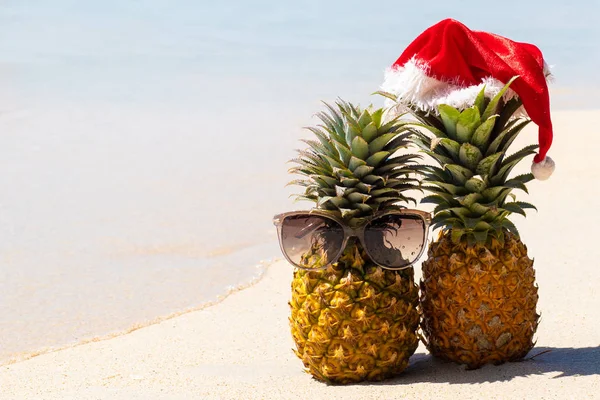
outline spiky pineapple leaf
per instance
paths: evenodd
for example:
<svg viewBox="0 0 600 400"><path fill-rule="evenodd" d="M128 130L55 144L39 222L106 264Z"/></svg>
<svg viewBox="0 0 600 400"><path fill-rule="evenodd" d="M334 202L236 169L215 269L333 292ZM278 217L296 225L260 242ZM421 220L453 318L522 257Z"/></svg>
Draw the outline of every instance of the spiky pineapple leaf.
<svg viewBox="0 0 600 400"><path fill-rule="evenodd" d="M468 208L469 207L473 204L483 199L483 195L478 193L471 193L464 196L457 198L458 202L463 206Z"/></svg>
<svg viewBox="0 0 600 400"><path fill-rule="evenodd" d="M439 195L430 195L423 197L420 202L421 204L425 204L427 203L439 205L442 204L447 204L447 200L443 197Z"/></svg>
<svg viewBox="0 0 600 400"><path fill-rule="evenodd" d="M388 160L390 165L394 164L398 164L394 166L397 167L408 167L408 163L417 160L421 158L421 156L417 154L404 154L398 156L390 157ZM383 171L387 171L389 169L387 169Z"/></svg>
<svg viewBox="0 0 600 400"><path fill-rule="evenodd" d="M454 207L454 205L447 203L441 203L443 204L439 204L434 208L433 212L435 216L436 215L443 211L447 210L453 207Z"/></svg>
<svg viewBox="0 0 600 400"><path fill-rule="evenodd" d="M486 120L492 115L497 113L498 105L504 94L508 89L511 84L520 76L516 76L511 78L507 84L499 91L497 95L493 97L483 113L481 117L482 120Z"/></svg>
<svg viewBox="0 0 600 400"><path fill-rule="evenodd" d="M339 179L343 178L344 177L349 178L353 178L354 176L352 172L347 168L340 168L334 167L333 170L333 174Z"/></svg>
<svg viewBox="0 0 600 400"><path fill-rule="evenodd" d="M382 125L378 128L378 133L395 132L400 129L402 129L404 125L409 123L406 121L399 121L402 115L398 115L393 118Z"/></svg>
<svg viewBox="0 0 600 400"><path fill-rule="evenodd" d="M512 118L517 110L522 106L522 102L519 97L514 97L506 102L500 113L499 117L496 122L496 126L501 130L503 130L508 121Z"/></svg>
<svg viewBox="0 0 600 400"><path fill-rule="evenodd" d="M304 129L311 131L318 139L321 145L320 149L326 149L326 150L330 156L336 156L337 152L335 148L332 144L327 138L326 133L321 130L321 129L313 127L304 127ZM314 148L314 146L310 146Z"/></svg>
<svg viewBox="0 0 600 400"><path fill-rule="evenodd" d="M363 128L362 132L362 136L367 143L369 143L375 139L378 135L378 130L376 125L372 122L371 121L368 125Z"/></svg>
<svg viewBox="0 0 600 400"><path fill-rule="evenodd" d="M449 154L451 158L457 161L459 160L459 156L460 146L461 146L458 142L448 138L443 138L439 139L432 139L432 148L431 150L439 154L440 154L438 146L442 148Z"/></svg>
<svg viewBox="0 0 600 400"><path fill-rule="evenodd" d="M379 95L389 99L395 102L397 101L397 96L389 92L383 91L376 91L371 94L375 95Z"/></svg>
<svg viewBox="0 0 600 400"><path fill-rule="evenodd" d="M470 191L474 193L478 193L482 191L487 187L486 183L482 180L476 177L471 177L465 184L465 188Z"/></svg>
<svg viewBox="0 0 600 400"><path fill-rule="evenodd" d="M373 166L365 165L359 165L353 172L353 173L355 177L360 179L368 175L372 172L373 172L374 168Z"/></svg>
<svg viewBox="0 0 600 400"><path fill-rule="evenodd" d="M366 165L366 161L361 159L354 156L352 156L348 164L348 168L352 171L355 171L359 166L363 166Z"/></svg>
<svg viewBox="0 0 600 400"><path fill-rule="evenodd" d="M502 205L502 209L508 210L512 213L517 213L525 217L527 215L526 214L522 207L520 207L517 203L513 202L509 202L511 203L506 203Z"/></svg>
<svg viewBox="0 0 600 400"><path fill-rule="evenodd" d="M460 185L464 185L468 179L470 179L473 175L472 171L462 166L455 164L445 164L444 169L450 172L453 178L454 182Z"/></svg>
<svg viewBox="0 0 600 400"><path fill-rule="evenodd" d="M386 144L383 148L383 150L387 151L394 152L402 148L403 148L407 147L410 143L411 142L407 139L412 135L410 134L412 133L409 132L405 133L397 134L397 136Z"/></svg>
<svg viewBox="0 0 600 400"><path fill-rule="evenodd" d="M338 209L343 208L350 206L350 202L346 198L339 196L334 196L336 197L332 197L327 201L330 203L336 206Z"/></svg>
<svg viewBox="0 0 600 400"><path fill-rule="evenodd" d="M345 167L341 162L341 160L338 160L333 158L326 155L322 155L328 162L331 167L333 168L337 168L344 169Z"/></svg>
<svg viewBox="0 0 600 400"><path fill-rule="evenodd" d="M353 155L358 158L362 160L366 159L369 154L369 147L367 142L361 136L355 136L351 143L351 150Z"/></svg>
<svg viewBox="0 0 600 400"><path fill-rule="evenodd" d="M476 202L472 204L471 205L469 208L474 214L477 214L482 216L487 213L490 209L490 208L486 206Z"/></svg>
<svg viewBox="0 0 600 400"><path fill-rule="evenodd" d="M491 138L491 135L495 126L496 119L498 118L498 115L493 115L483 122L475 131L473 135L470 140L472 144L478 147L481 151L485 151L487 148Z"/></svg>
<svg viewBox="0 0 600 400"><path fill-rule="evenodd" d="M367 158L366 162L368 166L376 167L380 164L388 157L389 157L390 153L386 151L380 151L373 154Z"/></svg>
<svg viewBox="0 0 600 400"><path fill-rule="evenodd" d="M360 203L366 203L371 197L371 195L361 193L357 192L352 192L354 193L351 193L346 196L348 200L350 200L353 204Z"/></svg>
<svg viewBox="0 0 600 400"><path fill-rule="evenodd" d="M466 234L465 230L461 229L452 229L451 232L451 239L452 243L457 244L459 244L461 241L462 237Z"/></svg>
<svg viewBox="0 0 600 400"><path fill-rule="evenodd" d="M306 139L300 139L300 141L308 145L314 151L316 155L321 154L326 154L331 157L335 158L339 158L339 154L335 148L329 144L325 146L319 141L312 140Z"/></svg>
<svg viewBox="0 0 600 400"><path fill-rule="evenodd" d="M346 143L351 144L356 137L359 137L361 130L360 125L359 127L356 121L346 118L348 125L345 132L345 139Z"/></svg>
<svg viewBox="0 0 600 400"><path fill-rule="evenodd" d="M533 144L525 147L509 156L503 159L502 166L507 165L513 162L514 161L519 161L525 157L529 155L535 154L536 150L539 146L535 144Z"/></svg>
<svg viewBox="0 0 600 400"><path fill-rule="evenodd" d="M441 131L444 130L444 126L441 120L441 118L434 113L424 111L413 105L411 106L409 103L408 107L411 113L419 122L423 124L432 126Z"/></svg>
<svg viewBox="0 0 600 400"><path fill-rule="evenodd" d="M386 145L393 139L397 136L399 136L395 133L386 133L370 141L366 140L370 143L368 145L370 154L373 154L382 150L383 150Z"/></svg>
<svg viewBox="0 0 600 400"><path fill-rule="evenodd" d="M326 196L333 196L336 194L334 189L322 187L318 187L316 190L316 194L317 193L319 197ZM309 193L313 194L315 192L311 187L311 192Z"/></svg>
<svg viewBox="0 0 600 400"><path fill-rule="evenodd" d="M481 192L485 199L488 203L497 202L498 200L502 195L505 190L511 190L501 186L494 186L496 187L491 187Z"/></svg>
<svg viewBox="0 0 600 400"><path fill-rule="evenodd" d="M475 100L474 105L478 109L480 116L485 110L487 100L485 96L485 91L486 87L485 84L478 94Z"/></svg>
<svg viewBox="0 0 600 400"><path fill-rule="evenodd" d="M341 213L342 218L345 219L350 220L360 212L360 210L358 209L338 208Z"/></svg>
<svg viewBox="0 0 600 400"><path fill-rule="evenodd" d="M504 204L506 202L506 198L509 196L514 199L514 195L511 192L512 189L510 188L505 188L498 196L495 201L498 205Z"/></svg>
<svg viewBox="0 0 600 400"><path fill-rule="evenodd" d="M489 175L494 173L494 168L496 164L501 158L504 154L501 152L499 152L486 157L480 161L476 169L476 174L484 176Z"/></svg>
<svg viewBox="0 0 600 400"><path fill-rule="evenodd" d="M298 186L307 187L313 184L314 183L309 180L305 179L294 179L287 183L285 186Z"/></svg>
<svg viewBox="0 0 600 400"><path fill-rule="evenodd" d="M356 178L353 178L341 177L339 180L342 185L346 187L355 187L359 182L360 184L360 180Z"/></svg>
<svg viewBox="0 0 600 400"><path fill-rule="evenodd" d="M459 153L459 158L462 164L471 170L475 171L480 161L482 160L483 156L480 150L475 146L469 143L463 143L460 148Z"/></svg>
<svg viewBox="0 0 600 400"><path fill-rule="evenodd" d="M445 189L441 189L437 187L433 186L422 186L422 189L429 192L434 193L435 197L436 196L442 197L448 204L454 205L458 204L458 203L453 195L448 193Z"/></svg>
<svg viewBox="0 0 600 400"><path fill-rule="evenodd" d="M457 123L459 122L459 118L461 114L459 110L449 105L443 104L438 106L438 111L440 115L443 124L446 132L449 138L453 139L457 139Z"/></svg>
<svg viewBox="0 0 600 400"><path fill-rule="evenodd" d="M333 195L337 197L343 197L347 194L349 194L357 190L353 188L336 185L335 188L335 193L331 195Z"/></svg>
<svg viewBox="0 0 600 400"><path fill-rule="evenodd" d="M515 120L514 124L509 124L506 129L499 134L491 143L487 150L486 155L489 155L497 152L501 152L505 153L520 132L524 127L530 123L530 120Z"/></svg>
<svg viewBox="0 0 600 400"><path fill-rule="evenodd" d="M463 222L458 218L452 217L445 217L439 218L436 222L436 217L445 212L443 210L441 213L436 215L437 216L432 219L432 223L431 228L433 230L441 227L447 229L447 228L451 228L454 226L462 226Z"/></svg>
<svg viewBox="0 0 600 400"><path fill-rule="evenodd" d="M345 144L341 144L337 142L334 142L334 146L335 146L338 152L340 160L345 164L347 165L349 163L352 156L352 152L351 151Z"/></svg>
<svg viewBox="0 0 600 400"><path fill-rule="evenodd" d="M481 122L479 111L477 107L473 106L464 110L460 113L456 127L456 136L457 140L461 143L466 143L470 140L474 133L476 129L480 126Z"/></svg>
<svg viewBox="0 0 600 400"><path fill-rule="evenodd" d="M472 233L476 242L480 243L484 243L487 241L489 230L484 230L480 231L473 231Z"/></svg>
<svg viewBox="0 0 600 400"><path fill-rule="evenodd" d="M382 118L384 110L385 109L379 108L372 112L371 115L372 121L375 126L378 127L381 125Z"/></svg>
<svg viewBox="0 0 600 400"><path fill-rule="evenodd" d="M310 175L310 178L321 186L334 187L336 186L338 182L337 179L330 177L332 176L324 175Z"/></svg>
<svg viewBox="0 0 600 400"><path fill-rule="evenodd" d="M537 209L534 205L527 202L518 201L514 202L521 207L523 209L534 209L536 212L537 210Z"/></svg>
<svg viewBox="0 0 600 400"><path fill-rule="evenodd" d="M527 188L525 184L518 180L512 179L503 183L503 186L509 188L518 189L522 190L526 193L529 193Z"/></svg>
<svg viewBox="0 0 600 400"><path fill-rule="evenodd" d="M366 128L372 121L371 116L368 110L366 109L360 114L360 118L358 119L358 123L361 128L362 129ZM355 111L358 112L358 110Z"/></svg>
<svg viewBox="0 0 600 400"><path fill-rule="evenodd" d="M445 182L431 181L428 184L437 186L453 196L461 196L467 194L465 189L461 186L459 186L449 183Z"/></svg>
<svg viewBox="0 0 600 400"><path fill-rule="evenodd" d="M412 142L418 146L421 150L430 151L431 149L431 139L426 136L419 133L413 137Z"/></svg>
<svg viewBox="0 0 600 400"><path fill-rule="evenodd" d="M371 192L371 195L375 197L379 197L383 195L393 194L397 194L398 192L398 190L391 188L387 187L383 187L385 188L375 190Z"/></svg>
<svg viewBox="0 0 600 400"><path fill-rule="evenodd" d="M530 149L522 149L528 151L524 151L517 157L513 157L510 161L504 160L501 164L499 171L493 176L491 180L492 184L498 185L502 184L507 180L508 176L512 170L521 160L524 156L523 154L527 155L536 153L535 151Z"/></svg>
<svg viewBox="0 0 600 400"><path fill-rule="evenodd" d="M385 183L384 178L378 175L368 175L362 178L363 183L374 186L377 185L384 185Z"/></svg>
<svg viewBox="0 0 600 400"><path fill-rule="evenodd" d="M527 183L535 179L535 178L532 173L527 173L525 174L519 175L513 178L514 179L518 180L524 183Z"/></svg>
<svg viewBox="0 0 600 400"><path fill-rule="evenodd" d="M300 201L305 200L315 202L317 201L317 196L315 195L294 194L293 194L289 196L294 198L294 201Z"/></svg>
<svg viewBox="0 0 600 400"><path fill-rule="evenodd" d="M452 179L452 175L449 172L442 168L436 166L432 166L428 165L427 166L423 166L422 170L422 174L425 174L433 179L430 180L445 181Z"/></svg>
<svg viewBox="0 0 600 400"><path fill-rule="evenodd" d="M441 166L443 166L447 164L452 164L455 162L452 158L430 151L426 150L422 150L422 152L428 155L432 158Z"/></svg>
<svg viewBox="0 0 600 400"><path fill-rule="evenodd" d="M345 104L346 108L347 109L351 111L351 115L356 119L358 120L361 115L362 115L358 107L357 107L353 104L342 100L341 102Z"/></svg>
<svg viewBox="0 0 600 400"><path fill-rule="evenodd" d="M412 122L411 125L427 129L429 131L435 135L436 137L443 138L447 137L446 134L437 128L433 126L424 124L422 123L416 123Z"/></svg>
<svg viewBox="0 0 600 400"><path fill-rule="evenodd" d="M503 219L501 223L502 227L507 229L507 230L513 234L518 238L520 237L519 231L518 231L516 227L511 221L507 219Z"/></svg>
<svg viewBox="0 0 600 400"><path fill-rule="evenodd" d="M472 229L475 231L488 231L493 228L492 227L491 225L484 221L481 221L476 219L477 221L475 225L474 225Z"/></svg>

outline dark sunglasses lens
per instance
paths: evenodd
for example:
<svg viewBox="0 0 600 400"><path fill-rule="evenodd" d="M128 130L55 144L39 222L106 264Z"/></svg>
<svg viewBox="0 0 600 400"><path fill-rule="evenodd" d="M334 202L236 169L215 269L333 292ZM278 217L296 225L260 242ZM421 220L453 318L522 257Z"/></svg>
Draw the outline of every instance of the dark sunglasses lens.
<svg viewBox="0 0 600 400"><path fill-rule="evenodd" d="M406 267L416 261L420 254L424 245L425 239L425 223L421 218L414 216L390 214L383 216L372 221L366 226L364 235L366 248L373 261L385 267L396 268Z"/></svg>
<svg viewBox="0 0 600 400"><path fill-rule="evenodd" d="M281 246L288 259L301 268L312 269L319 269L331 263L340 252L344 237L343 229L336 221L321 216L300 215L296 216L289 216L285 218L282 224L281 235Z"/></svg>

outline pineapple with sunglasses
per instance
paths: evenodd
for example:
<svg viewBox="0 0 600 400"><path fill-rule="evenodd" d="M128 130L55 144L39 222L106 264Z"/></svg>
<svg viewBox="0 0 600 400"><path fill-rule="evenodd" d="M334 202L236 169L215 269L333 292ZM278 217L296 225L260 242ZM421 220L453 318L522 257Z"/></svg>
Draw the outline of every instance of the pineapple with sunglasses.
<svg viewBox="0 0 600 400"><path fill-rule="evenodd" d="M289 170L303 177L290 183L305 187L299 198L314 202L316 207L312 211L286 213L275 216L281 249L287 260L295 266L292 287L290 327L297 348L295 352L310 373L318 380L342 384L367 380L381 380L402 372L418 345L418 288L414 282L412 265L423 252L430 214L402 208L411 199L404 194L407 190L418 189L418 181L412 175L421 168L413 164L419 156L414 154L399 155L397 151L407 147L410 133L398 119L383 121L383 109L364 110L340 100L335 106L326 105L329 111L317 114L322 123L318 128L309 128L318 140L306 140L309 149L299 151L299 157L293 160L297 165Z"/></svg>
<svg viewBox="0 0 600 400"><path fill-rule="evenodd" d="M490 363L496 364L521 359L532 349L539 316L536 311L538 294L533 263L515 225L509 218L514 214L525 215L525 209L536 209L533 205L517 200L514 190L528 191L526 184L535 178L546 180L554 168L554 162L545 155L550 146L552 135L545 65L540 51L533 45L515 42L493 34L470 30L458 21L445 20L428 29L410 44L388 73L383 88L392 108L410 109L427 133L417 133L414 142L434 160L435 165L426 166L422 188L430 192L421 202L435 204L432 228L440 228L439 237L429 245L427 260L422 263L423 274L421 285L422 328L427 347L433 355L474 368ZM517 175L512 171L525 157L535 154L539 145L529 145L508 156L509 148L524 127L532 121L538 125L540 144L532 166L532 173Z"/></svg>

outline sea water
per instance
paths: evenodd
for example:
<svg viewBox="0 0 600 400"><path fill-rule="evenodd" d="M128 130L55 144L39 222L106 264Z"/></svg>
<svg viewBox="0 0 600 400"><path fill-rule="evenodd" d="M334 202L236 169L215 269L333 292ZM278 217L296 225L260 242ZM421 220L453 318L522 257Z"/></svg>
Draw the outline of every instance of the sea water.
<svg viewBox="0 0 600 400"><path fill-rule="evenodd" d="M442 18L455 17L473 27L538 44L557 77L552 90L553 108L594 108L599 86L595 68L600 62L597 3L584 1L506 2L496 7L444 1L416 2L386 1L204 1L112 0L98 1L40 0L36 1L4 1L0 6L0 364L29 354L121 332L213 302L232 289L258 280L272 258L280 256L271 219L276 212L311 207L288 199L286 164L304 134L300 127L317 122L311 116L320 109L320 100L334 101L337 96L365 105L382 102L371 94L381 82L383 72L418 33Z"/></svg>

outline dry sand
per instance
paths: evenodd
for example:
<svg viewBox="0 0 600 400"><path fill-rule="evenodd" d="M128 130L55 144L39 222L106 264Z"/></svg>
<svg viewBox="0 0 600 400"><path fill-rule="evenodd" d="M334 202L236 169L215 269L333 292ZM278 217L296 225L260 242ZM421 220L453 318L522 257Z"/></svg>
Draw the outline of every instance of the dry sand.
<svg viewBox="0 0 600 400"><path fill-rule="evenodd" d="M542 314L536 346L529 356L539 355L530 360L468 371L454 364L433 360L421 345L411 360L411 365L401 376L381 383L344 386L330 386L316 381L302 371L302 364L291 351L293 345L287 323L291 267L280 261L271 266L262 281L250 288L233 294L217 305L172 319L110 340L85 344L0 368L0 399L238 399L390 399L395 398L434 399L579 399L600 398L600 298L598 287L600 281L599 250L596 226L600 221L596 210L600 193L600 169L595 165L600 142L599 111L554 113L556 138L551 154L558 164L555 174L548 182L535 182L530 185L531 200L541 210L526 219L514 218L535 262L540 292L539 310ZM520 140L524 143L531 142L535 136L535 127L530 127Z"/></svg>

